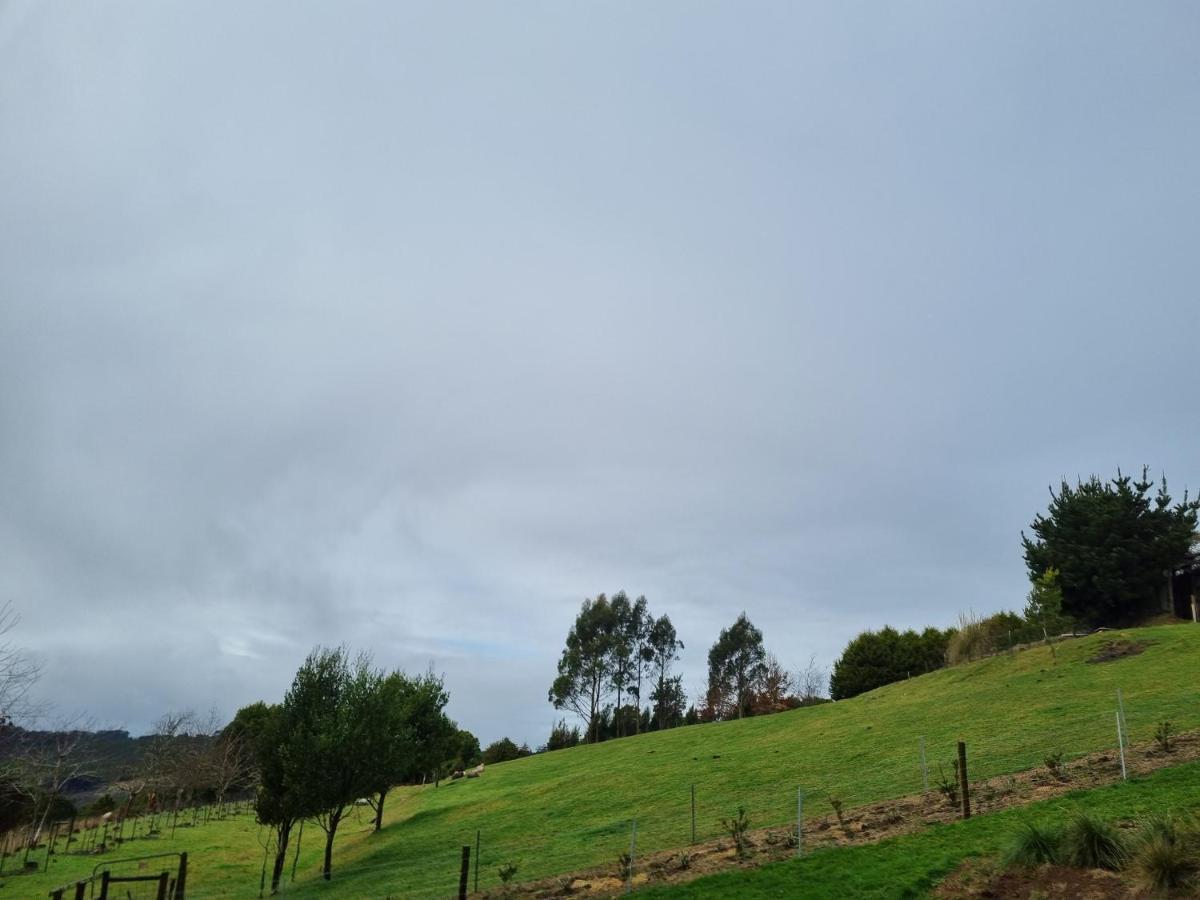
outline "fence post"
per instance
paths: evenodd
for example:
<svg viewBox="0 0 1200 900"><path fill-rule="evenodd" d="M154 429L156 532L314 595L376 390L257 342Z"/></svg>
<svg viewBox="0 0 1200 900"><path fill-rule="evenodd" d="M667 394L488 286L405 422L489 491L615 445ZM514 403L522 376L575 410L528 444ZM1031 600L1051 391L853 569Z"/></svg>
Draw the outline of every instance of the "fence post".
<svg viewBox="0 0 1200 900"><path fill-rule="evenodd" d="M474 875L474 890L477 894L479 888L480 846L481 840L481 831L477 829L475 852Z"/></svg>
<svg viewBox="0 0 1200 900"><path fill-rule="evenodd" d="M158 884L158 888L156 896L156 900L167 900L167 895L169 875L167 871L161 873Z"/></svg>
<svg viewBox="0 0 1200 900"><path fill-rule="evenodd" d="M1116 711L1116 720L1118 743L1122 777L1123 780L1127 780L1127 774L1124 747L1124 741L1120 711Z"/></svg>
<svg viewBox="0 0 1200 900"><path fill-rule="evenodd" d="M74 896L74 900L85 900L87 882L82 880L76 882Z"/></svg>
<svg viewBox="0 0 1200 900"><path fill-rule="evenodd" d="M101 889L99 897L99 900L108 900L109 886L110 873L108 870L104 870L101 874Z"/></svg>
<svg viewBox="0 0 1200 900"><path fill-rule="evenodd" d="M185 900L186 880L188 864L188 856L187 852L181 852L175 888L175 892L173 900Z"/></svg>
<svg viewBox="0 0 1200 900"><path fill-rule="evenodd" d="M799 787L797 790L797 842L796 855L798 859L802 855L803 847L803 791Z"/></svg>
<svg viewBox="0 0 1200 900"><path fill-rule="evenodd" d="M959 740L957 747L958 751L959 773L961 790L962 808L962 815L963 819L969 819L971 815L969 793L969 783L967 769L966 743Z"/></svg>
<svg viewBox="0 0 1200 900"><path fill-rule="evenodd" d="M691 842L694 846L696 842L696 791L694 782L691 786Z"/></svg>
<svg viewBox="0 0 1200 900"><path fill-rule="evenodd" d="M925 738L922 734L920 738L920 756L923 780L923 792L928 793L929 789L928 772L925 745Z"/></svg>
<svg viewBox="0 0 1200 900"><path fill-rule="evenodd" d="M636 819L632 820L631 836L631 840L627 873L627 886L626 893L632 893L632 888L633 876L636 847L637 824Z"/></svg>
<svg viewBox="0 0 1200 900"><path fill-rule="evenodd" d="M1128 746L1128 731L1122 693L1121 689L1118 686L1116 693L1117 695L1118 709L1120 717L1120 723L1125 742Z"/></svg>
<svg viewBox="0 0 1200 900"><path fill-rule="evenodd" d="M471 848L469 844L462 846L460 870L458 893L458 900L466 900L469 874L470 868L470 860Z"/></svg>

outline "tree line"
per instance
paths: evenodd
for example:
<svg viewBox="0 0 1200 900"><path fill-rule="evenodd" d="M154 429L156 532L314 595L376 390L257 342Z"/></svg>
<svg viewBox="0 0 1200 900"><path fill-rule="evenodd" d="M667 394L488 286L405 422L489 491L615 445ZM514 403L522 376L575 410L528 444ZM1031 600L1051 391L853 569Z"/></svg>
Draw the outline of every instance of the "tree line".
<svg viewBox="0 0 1200 900"><path fill-rule="evenodd" d="M555 708L573 713L580 719L584 729L568 729L564 720L556 725L547 746L550 750L583 742L589 743L688 724L776 712L824 699L824 675L813 662L797 677L765 650L762 633L743 612L731 626L722 630L708 653L708 687L698 702L690 705L680 676L672 671L684 647L668 615L654 617L644 596L631 600L623 590L610 598L603 594L584 600L568 634L547 699Z"/></svg>
<svg viewBox="0 0 1200 900"><path fill-rule="evenodd" d="M443 712L449 698L441 678L430 672L418 676L377 668L366 653L351 658L346 648L317 648L304 661L280 704L255 703L238 711L228 730L247 739L257 764L258 786L255 807L259 822L271 830L274 853L270 888L277 891L293 829L302 821L316 822L325 834L323 878L331 878L334 837L346 814L360 798L367 798L373 811L376 831L382 826L385 801L393 786L443 777L450 770L475 764L481 756L477 739L457 727Z"/></svg>

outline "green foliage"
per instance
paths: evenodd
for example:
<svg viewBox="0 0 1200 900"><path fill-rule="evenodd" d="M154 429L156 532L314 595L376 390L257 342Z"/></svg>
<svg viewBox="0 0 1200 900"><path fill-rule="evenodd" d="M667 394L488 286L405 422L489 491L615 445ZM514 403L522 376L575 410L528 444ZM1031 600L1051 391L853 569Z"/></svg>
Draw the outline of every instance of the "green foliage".
<svg viewBox="0 0 1200 900"><path fill-rule="evenodd" d="M877 632L867 631L852 639L834 665L830 680L831 697L835 700L843 700L894 682L942 668L945 664L947 644L952 632L929 628L920 633L910 630L901 633L888 626Z"/></svg>
<svg viewBox="0 0 1200 900"><path fill-rule="evenodd" d="M708 694L706 701L711 719L741 718L750 712L752 699L766 672L766 655L761 631L752 624L743 611L732 626L722 630L708 653Z"/></svg>
<svg viewBox="0 0 1200 900"><path fill-rule="evenodd" d="M1064 755L1061 751L1056 753L1047 754L1044 760L1044 765L1053 777L1060 780L1066 780L1067 776L1063 761Z"/></svg>
<svg viewBox="0 0 1200 900"><path fill-rule="evenodd" d="M459 771L476 766L482 761L482 751L478 738L469 731L455 728L453 733L448 738L446 748L445 761L441 767L442 771Z"/></svg>
<svg viewBox="0 0 1200 900"><path fill-rule="evenodd" d="M1087 812L1080 812L1068 822L1063 836L1062 861L1066 864L1080 868L1120 870L1128 859L1128 850L1124 838L1115 827L1098 816Z"/></svg>
<svg viewBox="0 0 1200 900"><path fill-rule="evenodd" d="M845 829L845 823L843 815L843 801L832 796L829 801L834 812L839 825L844 832Z"/></svg>
<svg viewBox="0 0 1200 900"><path fill-rule="evenodd" d="M1037 514L1031 524L1033 539L1022 533L1024 555L1031 580L1035 582L1051 569L1058 570L1063 612L1089 625L1117 625L1135 622L1154 610L1163 582L1163 572L1185 558L1193 539L1200 504L1187 498L1173 506L1164 477L1155 494L1145 468L1139 481L1120 473L1107 483L1094 476L1073 486L1063 480L1057 494L1053 490L1047 514Z"/></svg>
<svg viewBox="0 0 1200 900"><path fill-rule="evenodd" d="M582 739L578 727L573 726L568 728L565 720L560 720L552 729L548 740L545 749L549 751L564 749L578 745Z"/></svg>
<svg viewBox="0 0 1200 900"><path fill-rule="evenodd" d="M548 693L548 700L558 709L565 709L578 715L585 723L584 740L595 743L607 736L619 736L643 730L641 700L647 675L656 680L664 702L677 699L665 693L671 666L682 643L677 640L674 629L667 617L652 619L644 596L631 601L624 592L618 592L610 600L604 595L585 600L568 635L558 666L558 674ZM607 735L602 723L609 697L615 694L617 702L607 716L613 734ZM661 710L660 723L672 718L670 705Z"/></svg>
<svg viewBox="0 0 1200 900"><path fill-rule="evenodd" d="M959 785L958 780L958 762L956 758L951 763L953 778L948 777L942 765L938 765L938 778L936 785L939 792L943 794L949 805L953 806L957 805Z"/></svg>
<svg viewBox="0 0 1200 900"><path fill-rule="evenodd" d="M1058 863L1063 855L1064 834L1061 828L1026 822L1022 826L1012 844L1005 854L1004 861L1006 865L1029 866Z"/></svg>
<svg viewBox="0 0 1200 900"><path fill-rule="evenodd" d="M750 826L745 807L738 806L737 815L728 819L723 818L721 822L722 828L734 842L736 853L741 859L749 856L750 844L748 834Z"/></svg>
<svg viewBox="0 0 1200 900"><path fill-rule="evenodd" d="M1152 893L1194 890L1200 886L1200 832L1195 821L1167 814L1152 816L1143 822L1133 849L1129 866L1139 886Z"/></svg>
<svg viewBox="0 0 1200 900"><path fill-rule="evenodd" d="M532 755L531 749L524 745L519 746L509 738L504 737L489 745L483 752L482 757L484 764L489 765L512 760Z"/></svg>
<svg viewBox="0 0 1200 900"><path fill-rule="evenodd" d="M1059 573L1057 569L1051 566L1032 579L1032 585L1027 597L1024 613L1024 620L1032 634L1029 639L1036 640L1039 636L1046 639L1071 631L1075 626L1074 620L1063 612L1063 599Z"/></svg>
<svg viewBox="0 0 1200 900"><path fill-rule="evenodd" d="M1171 722L1167 721L1162 721L1157 724L1154 734L1154 739L1159 750L1165 753L1172 751L1172 743L1171 738L1173 727Z"/></svg>

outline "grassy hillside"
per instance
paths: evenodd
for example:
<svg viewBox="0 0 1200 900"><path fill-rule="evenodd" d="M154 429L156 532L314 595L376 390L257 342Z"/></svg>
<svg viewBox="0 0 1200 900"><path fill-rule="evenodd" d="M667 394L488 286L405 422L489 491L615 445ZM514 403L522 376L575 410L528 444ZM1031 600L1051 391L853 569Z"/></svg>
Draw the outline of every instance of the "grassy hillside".
<svg viewBox="0 0 1200 900"><path fill-rule="evenodd" d="M497 867L508 861L520 865L519 880L615 861L630 846L630 821L637 819L638 848L648 850L683 846L691 839L690 796L696 786L698 837L716 835L720 818L745 805L754 827L792 821L798 787L805 791L807 807L825 815L830 795L851 806L921 791L919 745L924 736L933 779L939 762L949 763L958 738L968 741L972 779L1038 766L1047 753L1063 751L1068 757L1115 745L1115 691L1121 687L1133 740L1148 740L1158 722L1168 718L1180 729L1200 728L1200 695L1195 671L1200 663L1200 627L1178 625L1103 634L1058 645L1056 661L1044 647L914 678L851 700L742 722L701 725L552 753L490 767L482 779L394 792L384 832L370 835L366 821L347 823L335 857L335 881L319 883L317 831L309 827L292 893L305 897L448 896L455 889L460 848L482 835L481 888L498 886ZM196 896L256 896L262 855L252 827L243 821L192 833ZM1099 664L1086 662L1106 640L1146 642L1143 653ZM96 861L63 857L42 880L62 882ZM129 853L161 849L147 842ZM42 887L34 878L21 878L22 885Z"/></svg>

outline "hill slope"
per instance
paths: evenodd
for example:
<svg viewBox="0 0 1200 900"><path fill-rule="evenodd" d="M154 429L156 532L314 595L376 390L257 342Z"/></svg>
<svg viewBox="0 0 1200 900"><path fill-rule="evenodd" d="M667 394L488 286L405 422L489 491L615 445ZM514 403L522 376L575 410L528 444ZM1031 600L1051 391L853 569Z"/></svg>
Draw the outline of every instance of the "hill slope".
<svg viewBox="0 0 1200 900"><path fill-rule="evenodd" d="M1200 627L1179 625L1107 633L1060 644L1055 657L1044 647L944 670L882 688L851 700L744 721L694 726L536 756L490 767L482 779L395 791L383 833L370 835L366 819L347 822L336 853L332 884L318 882L318 839L309 829L292 894L361 897L451 895L456 887L460 848L482 837L481 889L497 887L497 868L508 861L519 865L518 881L608 863L616 869L618 854L629 851L632 819L637 821L637 848L646 851L687 845L691 837L691 787L695 784L697 837L711 837L720 832L720 820L744 806L755 827L794 821L797 788L804 789L806 807L827 815L831 796L848 807L921 791L920 743L924 737L933 785L939 763L949 764L957 739L968 741L972 780L1040 765L1047 753L1064 752L1067 757L1114 746L1116 689L1122 688L1130 733L1135 741L1149 740L1158 721L1171 720L1179 730L1200 727L1196 669L1200 662ZM229 826L229 853L214 860L220 838L205 836L206 853L195 856L192 886L205 895L256 896L262 852L249 825ZM1088 662L1107 641L1143 643L1142 652L1100 663ZM53 868L73 874L76 861L65 857Z"/></svg>

